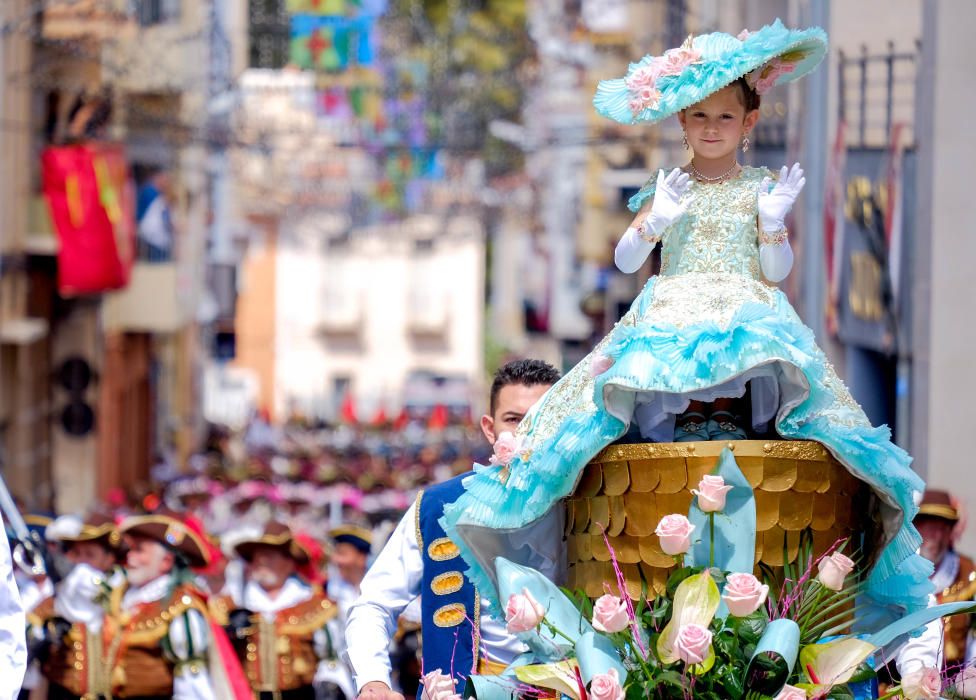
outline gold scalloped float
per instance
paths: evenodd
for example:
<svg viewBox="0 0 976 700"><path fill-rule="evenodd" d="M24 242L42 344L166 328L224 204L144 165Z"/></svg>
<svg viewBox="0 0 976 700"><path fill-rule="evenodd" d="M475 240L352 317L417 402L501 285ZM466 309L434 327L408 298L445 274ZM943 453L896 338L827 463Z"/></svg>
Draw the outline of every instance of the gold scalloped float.
<svg viewBox="0 0 976 700"><path fill-rule="evenodd" d="M810 530L815 553L824 551L840 538L868 530L870 490L852 475L819 443L808 441L749 441L725 442L649 443L608 446L587 465L573 495L565 500L568 556L568 587L585 591L592 598L604 594L604 582L616 581L603 535L604 529L627 581L629 595L638 599L644 581L653 592L662 593L675 561L661 551L654 529L662 517L671 513L687 513L700 478L715 469L722 449L730 447L741 470L755 491L757 517L756 560L775 568L796 558L802 531Z"/></svg>

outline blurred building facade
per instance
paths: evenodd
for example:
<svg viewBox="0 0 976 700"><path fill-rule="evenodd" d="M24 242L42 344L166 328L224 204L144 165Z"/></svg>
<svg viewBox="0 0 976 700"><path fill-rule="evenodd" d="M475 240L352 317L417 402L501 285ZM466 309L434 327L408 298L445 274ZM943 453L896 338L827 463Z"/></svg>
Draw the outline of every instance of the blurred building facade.
<svg viewBox="0 0 976 700"><path fill-rule="evenodd" d="M431 411L439 401L449 401L468 413L483 384L485 239L476 192L481 180L477 159L445 160L449 176L426 191L424 212L372 221L355 213L377 188L383 174L377 159L364 148L357 129L346 120L324 118L318 108L315 74L285 68L248 70L241 78L240 103L234 126L239 146L232 157L237 176L233 208L247 224L251 234L242 262L235 328L235 356L232 362L212 364L213 385L227 387L226 398L213 397L214 417L237 419L259 409L278 421L294 415L325 421L384 422L408 408ZM451 397L438 397L437 387L452 386ZM243 393L234 389L242 384L251 388Z"/></svg>
<svg viewBox="0 0 976 700"><path fill-rule="evenodd" d="M166 2L4 3L4 110L11 110L3 132L5 154L28 167L12 169L2 188L4 225L4 342L2 358L3 468L13 491L32 509L83 510L116 487L130 488L147 479L155 454L171 452L175 461L186 455L201 435L199 388L203 336L197 318L204 291L211 212L209 146L204 135L214 40L214 9L210 3ZM109 217L99 231L118 276L80 288L69 285L70 271L103 263L102 252L77 246L93 215ZM55 213L59 200L51 162L66 164L67 226ZM90 176L96 203L94 210L72 208L79 184Z"/></svg>

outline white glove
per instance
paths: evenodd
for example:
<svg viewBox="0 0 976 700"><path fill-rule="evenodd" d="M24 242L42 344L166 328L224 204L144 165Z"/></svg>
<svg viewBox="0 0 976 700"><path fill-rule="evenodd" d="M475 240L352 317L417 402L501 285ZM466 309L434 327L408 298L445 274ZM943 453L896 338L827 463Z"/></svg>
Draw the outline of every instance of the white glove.
<svg viewBox="0 0 976 700"><path fill-rule="evenodd" d="M674 168L666 177L663 170L659 171L651 210L645 220L644 227L644 236L660 238L666 229L677 221L685 213L691 201L691 197L681 203L681 199L690 186L690 176L678 168Z"/></svg>
<svg viewBox="0 0 976 700"><path fill-rule="evenodd" d="M758 197L758 212L761 230L770 233L778 231L784 228L784 221L805 184L804 173L797 162L788 170L785 165L780 172L780 178L770 192L769 187L771 180L768 176L761 181Z"/></svg>
<svg viewBox="0 0 976 700"><path fill-rule="evenodd" d="M668 227L678 220L686 211L691 201L690 196L682 204L681 199L690 186L690 176L676 168L666 175L663 170L659 171L652 207L641 226L628 228L615 249L615 264L623 273L632 273L639 269Z"/></svg>

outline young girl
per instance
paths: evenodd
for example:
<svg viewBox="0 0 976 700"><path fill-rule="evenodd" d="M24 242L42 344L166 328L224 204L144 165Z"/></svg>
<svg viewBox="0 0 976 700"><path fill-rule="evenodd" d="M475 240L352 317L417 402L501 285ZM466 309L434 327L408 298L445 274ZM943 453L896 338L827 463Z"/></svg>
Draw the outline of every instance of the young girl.
<svg viewBox="0 0 976 700"><path fill-rule="evenodd" d="M517 455L510 463L479 467L465 484L466 494L445 509L444 528L471 566L469 574L482 591L490 591L494 557L501 556L539 568L558 559L558 538L531 536L574 488L586 462L635 423L646 440L742 439L746 428L737 417L736 402L749 391L753 428L770 421L784 438L815 440L827 447L854 475L872 486L878 495L887 538L868 576L866 591L876 604L914 611L926 607L929 569L916 553L921 540L911 524L924 483L909 469L910 457L891 443L887 427L873 428L783 294L771 284L787 276L793 261L784 220L805 183L799 165L782 169L774 185L769 170L739 166L736 157L758 120L759 96L775 84L798 78L816 67L826 52L826 37L822 29L788 30L779 21L754 33L701 35L659 57L648 56L631 66L625 78L601 82L594 102L599 113L621 122L655 122L677 114L692 157L684 168L658 172L629 204L637 216L616 249L616 262L623 272L636 271L656 244L663 244L661 274L650 279L630 309L590 355L547 392L519 425Z"/></svg>

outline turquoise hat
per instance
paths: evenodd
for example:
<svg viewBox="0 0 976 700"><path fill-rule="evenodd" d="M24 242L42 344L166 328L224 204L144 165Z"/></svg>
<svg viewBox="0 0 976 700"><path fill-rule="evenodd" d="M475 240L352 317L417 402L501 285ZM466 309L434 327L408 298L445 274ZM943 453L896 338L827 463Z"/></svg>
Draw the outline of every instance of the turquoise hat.
<svg viewBox="0 0 976 700"><path fill-rule="evenodd" d="M816 27L804 30L788 30L779 19L753 33L744 30L738 37L718 32L688 38L681 47L669 50L659 57L649 55L630 65L627 74L622 78L600 81L594 100L594 105L598 113L620 123L657 122L698 102L743 77L760 95L776 85L796 80L814 69L826 55L827 36L823 29Z"/></svg>

